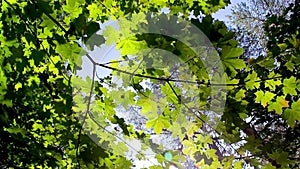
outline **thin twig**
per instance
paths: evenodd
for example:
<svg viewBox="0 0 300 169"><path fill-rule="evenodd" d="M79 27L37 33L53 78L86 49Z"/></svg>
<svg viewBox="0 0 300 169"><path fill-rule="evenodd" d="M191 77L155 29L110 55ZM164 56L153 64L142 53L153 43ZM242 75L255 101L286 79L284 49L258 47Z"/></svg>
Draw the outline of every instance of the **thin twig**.
<svg viewBox="0 0 300 169"><path fill-rule="evenodd" d="M169 81L167 82L169 86L173 92L176 96L180 103L184 105L184 107L185 107L193 114L202 122L212 129L213 130L219 135L221 136L222 134L216 129L209 124L203 119L199 116L189 107L188 107L185 103L181 102L181 98L179 96L176 92L172 85L171 85ZM231 146L232 148L237 154L241 156L239 152L231 145L229 143L230 148ZM228 136L224 135L225 137L229 138Z"/></svg>
<svg viewBox="0 0 300 169"><path fill-rule="evenodd" d="M76 154L77 160L79 166L80 168L79 155L79 151L80 143L81 133L83 128L83 124L84 125L87 118L87 116L90 112L90 107L93 91L94 87L94 83L96 71L96 65L93 65L93 69L92 82L90 91L89 96L88 102L87 104L87 108L80 128L78 137L77 142Z"/></svg>

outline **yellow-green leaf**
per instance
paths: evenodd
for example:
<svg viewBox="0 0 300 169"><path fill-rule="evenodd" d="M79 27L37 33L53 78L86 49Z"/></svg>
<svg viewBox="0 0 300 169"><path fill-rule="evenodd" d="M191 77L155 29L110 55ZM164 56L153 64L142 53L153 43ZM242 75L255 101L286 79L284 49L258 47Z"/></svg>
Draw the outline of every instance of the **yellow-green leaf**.
<svg viewBox="0 0 300 169"><path fill-rule="evenodd" d="M16 91L18 91L21 87L22 89L22 83L18 82L15 86Z"/></svg>
<svg viewBox="0 0 300 169"><path fill-rule="evenodd" d="M280 115L282 112L282 108L285 107L289 107L289 101L286 101L284 96L281 96L276 98L276 102L269 103L271 104L268 107L268 111L276 110L275 111L276 113Z"/></svg>
<svg viewBox="0 0 300 169"><path fill-rule="evenodd" d="M285 119L286 119L288 124L293 128L295 127L295 125L296 121L300 122L300 100L299 100L296 102L292 103L291 109L287 109L284 111L284 115L283 115Z"/></svg>
<svg viewBox="0 0 300 169"><path fill-rule="evenodd" d="M296 78L293 76L288 79L284 79L283 86L284 84L283 90L283 92L286 96L288 94L293 95L297 95L296 88L297 87Z"/></svg>
<svg viewBox="0 0 300 169"><path fill-rule="evenodd" d="M274 97L276 95L268 91L264 93L263 91L258 91L255 93L256 97L256 103L259 103L260 102L263 107L266 107L269 101L270 102Z"/></svg>

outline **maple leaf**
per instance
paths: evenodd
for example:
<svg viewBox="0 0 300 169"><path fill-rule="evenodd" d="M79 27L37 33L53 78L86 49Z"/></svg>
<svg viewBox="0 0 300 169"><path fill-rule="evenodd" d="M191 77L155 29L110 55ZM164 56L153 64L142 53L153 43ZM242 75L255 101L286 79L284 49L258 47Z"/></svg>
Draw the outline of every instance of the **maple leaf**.
<svg viewBox="0 0 300 169"><path fill-rule="evenodd" d="M296 121L300 121L300 100L299 100L296 102L292 103L291 109L286 109L284 112L284 117L287 121L287 123L292 127L290 128L294 128L296 123Z"/></svg>
<svg viewBox="0 0 300 169"><path fill-rule="evenodd" d="M297 84L296 81L296 77L291 77L288 79L284 79L283 85L284 85L283 89L283 93L286 95L288 94L293 95L297 95L296 89L297 87L296 88Z"/></svg>
<svg viewBox="0 0 300 169"><path fill-rule="evenodd" d="M281 96L276 98L276 102L269 103L271 104L268 107L268 111L276 110L275 111L276 113L280 115L282 112L282 108L287 107L289 107L289 101L286 101L284 96Z"/></svg>
<svg viewBox="0 0 300 169"><path fill-rule="evenodd" d="M263 107L266 107L269 101L270 102L274 97L276 95L268 91L264 93L263 91L258 91L255 93L256 97L256 103L259 103L260 102Z"/></svg>

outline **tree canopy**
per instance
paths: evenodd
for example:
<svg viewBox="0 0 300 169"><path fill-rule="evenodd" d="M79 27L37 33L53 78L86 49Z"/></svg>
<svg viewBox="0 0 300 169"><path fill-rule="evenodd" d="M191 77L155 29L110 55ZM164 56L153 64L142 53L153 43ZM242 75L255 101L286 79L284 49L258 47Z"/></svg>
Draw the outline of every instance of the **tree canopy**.
<svg viewBox="0 0 300 169"><path fill-rule="evenodd" d="M238 4L234 5L232 9L232 13L228 16L230 24L232 28L237 34L237 38L236 39L240 42L240 46L244 49L243 57L247 58L252 57L257 57L260 55L266 55L268 36L265 35L265 31L263 27L266 23L268 16L272 15L276 15L278 16L283 15L283 12L288 5L295 1L287 0L246 0L248 1L238 3Z"/></svg>
<svg viewBox="0 0 300 169"><path fill-rule="evenodd" d="M250 166L267 169L276 168L296 168L300 166L300 124L300 81L299 77L300 65L299 4L295 3L286 6L280 15L268 14L263 24L265 36L268 37L266 55L244 60L244 50L236 39L236 32L227 28L223 22L213 19L211 14L231 3L226 0L211 1L175 0L130 0L126 1L62 0L2 0L0 11L0 109L0 168L134 168L137 160L145 160L150 163L148 168L166 168L172 165L178 168L243 168ZM110 45L117 51L119 56L105 63L100 59L106 56L102 49ZM105 70L111 71L107 77L98 75ZM78 75L80 71L90 75L85 77ZM190 19L191 12L199 18ZM109 25L107 21L115 21L115 24ZM158 143L154 138L161 138Z"/></svg>

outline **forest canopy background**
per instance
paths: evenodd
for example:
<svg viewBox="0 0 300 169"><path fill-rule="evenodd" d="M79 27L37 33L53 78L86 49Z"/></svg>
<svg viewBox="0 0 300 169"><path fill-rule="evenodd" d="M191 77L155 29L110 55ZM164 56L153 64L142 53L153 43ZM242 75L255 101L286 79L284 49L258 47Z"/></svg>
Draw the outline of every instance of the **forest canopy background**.
<svg viewBox="0 0 300 169"><path fill-rule="evenodd" d="M213 1L153 0L105 1L83 0L2 0L0 6L0 66L0 168L133 168L137 159L154 160L147 168L165 168L175 164L178 168L241 168L254 165L259 168L299 168L300 148L299 138L300 130L300 97L299 15L299 2L286 1L285 5L280 7L280 13L273 13L280 1L248 1L257 4L250 8L246 6L237 7L241 11L235 11L232 21L238 27L228 28L223 22L212 19L212 14L230 3L226 0ZM115 44L121 55L120 60L113 60L108 63L96 63L87 51L92 51L105 44ZM90 59L92 74L90 78L82 79L76 75L76 70L83 68L81 61L84 56ZM165 136L175 139L176 146L168 150L166 145L154 143L151 139L155 135L161 137ZM100 29L99 21L103 23L109 20L118 20L119 31L112 26L102 30L102 34L97 33ZM95 72L96 66L113 71L109 76L99 78ZM119 115L117 109L121 106L126 109L128 116L142 121L129 121ZM260 7L272 12L263 14L264 18L256 18L255 7ZM141 147L138 151L124 140L139 140ZM193 25L207 37L208 43L193 32ZM114 77L121 79L125 85L119 86L115 82ZM219 111L223 113L216 113L217 123L212 123L212 114ZM169 8L169 14L160 14L162 8ZM200 18L188 19L191 11ZM260 28L248 30L250 22ZM182 40L174 35L188 34ZM196 48L190 46L198 43L202 44ZM152 149L151 157L147 153L147 149ZM162 30L169 30L164 33L154 33ZM263 45L253 47L256 42ZM157 59L158 55L167 60ZM128 152L134 152L131 157ZM163 65L161 63L175 63Z"/></svg>

